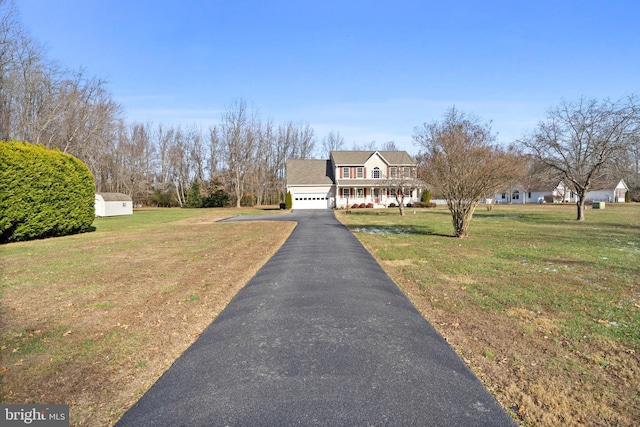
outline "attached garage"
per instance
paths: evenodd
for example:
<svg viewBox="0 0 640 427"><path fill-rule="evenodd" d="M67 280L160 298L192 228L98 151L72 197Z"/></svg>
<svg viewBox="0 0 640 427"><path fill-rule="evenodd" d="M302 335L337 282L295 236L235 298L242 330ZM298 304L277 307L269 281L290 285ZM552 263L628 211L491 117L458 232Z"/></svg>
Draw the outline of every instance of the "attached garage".
<svg viewBox="0 0 640 427"><path fill-rule="evenodd" d="M297 194L292 194L292 209L331 209L330 201L331 203L331 193L301 193Z"/></svg>
<svg viewBox="0 0 640 427"><path fill-rule="evenodd" d="M286 172L287 180L287 191L291 193L292 201L292 209L332 209L335 205L334 184L331 171L333 171L329 160L312 160L288 160Z"/></svg>

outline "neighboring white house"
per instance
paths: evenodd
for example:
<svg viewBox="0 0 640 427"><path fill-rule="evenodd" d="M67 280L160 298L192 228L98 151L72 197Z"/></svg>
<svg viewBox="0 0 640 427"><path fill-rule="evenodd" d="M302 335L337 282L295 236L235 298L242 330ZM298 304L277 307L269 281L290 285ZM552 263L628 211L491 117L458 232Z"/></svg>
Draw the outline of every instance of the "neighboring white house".
<svg viewBox="0 0 640 427"><path fill-rule="evenodd" d="M626 193L629 189L623 179L618 181L614 180L605 181L594 185L592 190L588 192L585 197L586 201L621 202L625 203L625 197Z"/></svg>
<svg viewBox="0 0 640 427"><path fill-rule="evenodd" d="M548 182L544 183L537 183L533 185L528 185L516 184L511 186L495 196L495 203L510 203L514 204L537 203L545 203L545 196L547 204L551 198L554 203L566 203L576 201L575 195L562 181L552 183Z"/></svg>
<svg viewBox="0 0 640 427"><path fill-rule="evenodd" d="M104 217L124 215L131 215L133 212L133 205L131 197L125 194L119 193L96 193L95 198L95 215L99 217Z"/></svg>
<svg viewBox="0 0 640 427"><path fill-rule="evenodd" d="M293 209L329 209L365 203L378 207L385 207L392 203L396 203L395 188L401 185L405 188L404 203L408 204L419 200L420 186L416 176L416 163L406 151L331 151L329 160L289 160L286 165L287 189L292 195Z"/></svg>
<svg viewBox="0 0 640 427"><path fill-rule="evenodd" d="M510 203L514 204L525 203L538 203L549 202L550 198L555 203L573 203L577 202L577 195L572 191L561 181L554 185L548 182L525 185L518 184L510 187L501 193L498 193L495 198L495 203ZM593 185L592 190L586 193L585 197L585 201L624 202L626 192L628 188L624 180L605 180Z"/></svg>

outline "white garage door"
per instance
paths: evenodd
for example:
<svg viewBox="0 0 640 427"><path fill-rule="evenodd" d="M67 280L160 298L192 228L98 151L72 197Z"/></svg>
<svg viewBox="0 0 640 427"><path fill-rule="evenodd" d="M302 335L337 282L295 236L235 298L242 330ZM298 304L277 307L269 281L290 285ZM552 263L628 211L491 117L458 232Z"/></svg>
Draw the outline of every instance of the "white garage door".
<svg viewBox="0 0 640 427"><path fill-rule="evenodd" d="M330 195L326 193L304 193L302 194L295 194L293 197L293 209L329 209Z"/></svg>

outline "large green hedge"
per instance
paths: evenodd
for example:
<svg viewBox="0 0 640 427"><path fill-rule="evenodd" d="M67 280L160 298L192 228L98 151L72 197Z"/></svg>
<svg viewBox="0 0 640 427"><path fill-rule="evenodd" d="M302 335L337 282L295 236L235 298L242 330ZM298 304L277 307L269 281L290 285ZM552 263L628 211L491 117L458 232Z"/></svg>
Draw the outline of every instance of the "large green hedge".
<svg viewBox="0 0 640 427"><path fill-rule="evenodd" d="M93 177L87 166L75 157L40 146L21 142L10 142L0 141L0 243L65 235L80 232L87 229L92 223L95 216L95 186Z"/></svg>

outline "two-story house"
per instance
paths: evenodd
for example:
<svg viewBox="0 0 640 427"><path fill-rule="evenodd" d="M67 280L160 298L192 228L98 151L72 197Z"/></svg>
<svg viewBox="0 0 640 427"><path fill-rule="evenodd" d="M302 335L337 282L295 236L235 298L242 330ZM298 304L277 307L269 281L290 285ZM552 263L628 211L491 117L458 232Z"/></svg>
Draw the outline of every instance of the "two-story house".
<svg viewBox="0 0 640 427"><path fill-rule="evenodd" d="M419 200L421 188L420 182L416 177L416 163L406 151L331 151L329 160L288 160L287 165L287 191L292 193L293 209L327 209L345 207L357 204L370 204L376 207L387 207L391 203L398 203L397 194L403 192L405 205Z"/></svg>

